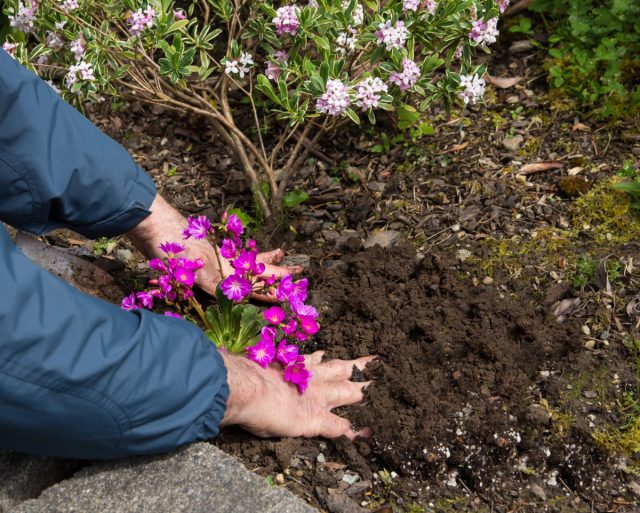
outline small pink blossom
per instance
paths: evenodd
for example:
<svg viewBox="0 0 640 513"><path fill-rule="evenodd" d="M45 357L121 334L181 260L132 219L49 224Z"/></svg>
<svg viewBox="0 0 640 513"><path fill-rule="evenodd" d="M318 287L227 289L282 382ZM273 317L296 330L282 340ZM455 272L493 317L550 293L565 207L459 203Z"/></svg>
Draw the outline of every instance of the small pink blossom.
<svg viewBox="0 0 640 513"><path fill-rule="evenodd" d="M279 65L269 60L265 69L265 76L270 80L277 81L281 74L282 70Z"/></svg>
<svg viewBox="0 0 640 513"><path fill-rule="evenodd" d="M289 6L284 6L277 9L276 15L272 20L276 28L276 34L280 35L287 33L294 36L297 32L299 27L299 21L297 17L299 10L298 6L293 5Z"/></svg>
<svg viewBox="0 0 640 513"><path fill-rule="evenodd" d="M243 224L237 215L231 213L226 220L225 228L227 232L231 233L238 237L243 234L244 230Z"/></svg>
<svg viewBox="0 0 640 513"><path fill-rule="evenodd" d="M426 6L430 14L433 15L435 12L437 8L437 1L435 0L426 0Z"/></svg>
<svg viewBox="0 0 640 513"><path fill-rule="evenodd" d="M500 0L498 5L500 13L504 13L504 12L509 5L510 4L510 0Z"/></svg>
<svg viewBox="0 0 640 513"><path fill-rule="evenodd" d="M373 108L377 108L382 94L388 91L387 85L379 77L367 77L355 86L356 98L356 105L362 108L363 111Z"/></svg>
<svg viewBox="0 0 640 513"><path fill-rule="evenodd" d="M178 21L181 20L186 19L186 15L184 11L181 9L174 9L173 12L174 20Z"/></svg>
<svg viewBox="0 0 640 513"><path fill-rule="evenodd" d="M80 61L75 65L70 66L69 71L65 78L65 82L68 88L70 88L79 80L77 79L90 81L95 80L93 65L84 61Z"/></svg>
<svg viewBox="0 0 640 513"><path fill-rule="evenodd" d="M154 296L151 292L145 291L141 291L136 294L136 296L143 308L151 309L153 308L153 304Z"/></svg>
<svg viewBox="0 0 640 513"><path fill-rule="evenodd" d="M174 272L174 277L177 282L188 287L192 287L195 282L195 273L187 268L182 267L178 267Z"/></svg>
<svg viewBox="0 0 640 513"><path fill-rule="evenodd" d="M33 31L34 27L35 12L37 7L37 2L33 0L33 3L29 2L27 7L21 1L18 5L18 10L13 15L9 15L8 18L11 26L24 33L29 33Z"/></svg>
<svg viewBox="0 0 640 513"><path fill-rule="evenodd" d="M81 32L78 38L70 43L70 49L75 57L76 61L80 61L84 55L86 48L86 42Z"/></svg>
<svg viewBox="0 0 640 513"><path fill-rule="evenodd" d="M421 0L403 0L403 10L406 11L417 11L418 7L420 6Z"/></svg>
<svg viewBox="0 0 640 513"><path fill-rule="evenodd" d="M273 341L261 340L256 344L246 348L248 358L259 364L261 367L266 368L273 360L275 356L275 345Z"/></svg>
<svg viewBox="0 0 640 513"><path fill-rule="evenodd" d="M289 322L281 327L282 331L288 336L292 336L296 332L298 325L296 320L294 319L290 319Z"/></svg>
<svg viewBox="0 0 640 513"><path fill-rule="evenodd" d="M79 4L78 0L65 0L62 2L61 9L66 13L68 13L75 10L79 8Z"/></svg>
<svg viewBox="0 0 640 513"><path fill-rule="evenodd" d="M164 314L165 316L174 318L183 319L183 317L179 314L175 312L169 311L165 311Z"/></svg>
<svg viewBox="0 0 640 513"><path fill-rule="evenodd" d="M300 325L303 331L308 335L312 335L316 334L319 330L319 324L314 318L310 317L301 316L297 319L299 319Z"/></svg>
<svg viewBox="0 0 640 513"><path fill-rule="evenodd" d="M8 42L4 42L2 47L4 51L8 53L12 58L15 58L15 50L17 46L16 44Z"/></svg>
<svg viewBox="0 0 640 513"><path fill-rule="evenodd" d="M469 34L469 38L480 45L487 45L495 43L499 34L497 27L498 19L497 17L486 21L481 19L472 21L472 28Z"/></svg>
<svg viewBox="0 0 640 513"><path fill-rule="evenodd" d="M154 27L154 19L156 12L150 5L144 10L141 8L131 14L127 20L130 33L134 36L139 36L145 29Z"/></svg>
<svg viewBox="0 0 640 513"><path fill-rule="evenodd" d="M462 89L457 95L462 98L465 104L475 104L483 97L485 90L485 80L476 74L473 75L460 75L460 88Z"/></svg>
<svg viewBox="0 0 640 513"><path fill-rule="evenodd" d="M272 342L274 342L277 334L276 329L272 326L265 326L261 329L260 336L260 340L264 340Z"/></svg>
<svg viewBox="0 0 640 513"><path fill-rule="evenodd" d="M251 274L258 275L265 271L265 264L257 262L257 251L252 251L242 250L239 255L231 264L237 273L244 275Z"/></svg>

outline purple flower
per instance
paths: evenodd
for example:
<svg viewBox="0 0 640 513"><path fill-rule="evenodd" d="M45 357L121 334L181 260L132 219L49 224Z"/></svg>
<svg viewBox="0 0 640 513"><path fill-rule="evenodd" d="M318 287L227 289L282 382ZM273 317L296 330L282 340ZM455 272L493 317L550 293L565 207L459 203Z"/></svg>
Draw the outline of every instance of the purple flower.
<svg viewBox="0 0 640 513"><path fill-rule="evenodd" d="M297 33L299 26L299 21L297 17L299 9L297 6L284 6L277 9L276 16L272 20L276 28L277 36L286 33L293 35Z"/></svg>
<svg viewBox="0 0 640 513"><path fill-rule="evenodd" d="M237 254L237 249L236 245L233 240L227 239L223 239L220 250L220 254L225 258L230 260L235 258Z"/></svg>
<svg viewBox="0 0 640 513"><path fill-rule="evenodd" d="M269 323L277 326L283 321L286 315L283 309L277 306L272 306L274 307L269 308L263 312L264 317Z"/></svg>
<svg viewBox="0 0 640 513"><path fill-rule="evenodd" d="M154 258L149 261L149 266L150 268L160 272L166 272L167 268L162 260L158 258Z"/></svg>
<svg viewBox="0 0 640 513"><path fill-rule="evenodd" d="M184 267L177 267L174 272L174 277L177 282L184 285L188 287L192 287L195 281L195 273L192 271Z"/></svg>
<svg viewBox="0 0 640 513"><path fill-rule="evenodd" d="M175 21L186 19L186 15L184 11L181 9L174 9L173 12L174 20L177 20Z"/></svg>
<svg viewBox="0 0 640 513"><path fill-rule="evenodd" d="M285 381L290 382L296 385L300 394L303 394L306 390L313 375L312 372L307 369L304 364L304 356L298 356L295 363L290 364L285 368L284 375Z"/></svg>
<svg viewBox="0 0 640 513"><path fill-rule="evenodd" d="M154 294L148 291L141 291L136 294L137 299L139 300L142 307L149 309L153 309L153 304Z"/></svg>
<svg viewBox="0 0 640 513"><path fill-rule="evenodd" d="M273 342L275 341L276 334L276 330L271 326L266 326L261 329L261 333L260 338L261 340L265 340Z"/></svg>
<svg viewBox="0 0 640 513"><path fill-rule="evenodd" d="M233 234L238 238L244 232L244 228L238 216L234 214L227 217L225 227L226 231Z"/></svg>
<svg viewBox="0 0 640 513"><path fill-rule="evenodd" d="M408 11L408 10L413 11L417 11L418 8L420 4L420 0L403 0L403 10Z"/></svg>
<svg viewBox="0 0 640 513"><path fill-rule="evenodd" d="M171 282L171 278L169 275L165 274L164 275L160 275L157 280L157 283L161 290L164 294L168 294L172 289Z"/></svg>
<svg viewBox="0 0 640 513"><path fill-rule="evenodd" d="M326 91L316 102L316 111L333 116L339 116L343 114L351 103L348 87L338 79L329 79L327 82Z"/></svg>
<svg viewBox="0 0 640 513"><path fill-rule="evenodd" d="M395 71L391 73L389 80L397 85L402 92L414 86L420 76L421 72L420 69L415 62L407 58L403 58L403 71L399 73L400 72Z"/></svg>
<svg viewBox="0 0 640 513"><path fill-rule="evenodd" d="M288 365L296 362L298 355L298 347L294 345L287 345L285 339L282 339L279 343L277 347L276 355L276 359L284 365Z"/></svg>
<svg viewBox="0 0 640 513"><path fill-rule="evenodd" d="M9 15L8 18L10 22L10 26L15 28L20 31L26 33L32 32L34 27L35 12L37 7L37 2L33 0L33 2L28 1L28 6L23 5L21 1L18 5L18 10L13 15Z"/></svg>
<svg viewBox="0 0 640 513"><path fill-rule="evenodd" d="M500 0L499 5L499 9L500 13L503 13L509 5L510 4L510 0Z"/></svg>
<svg viewBox="0 0 640 513"><path fill-rule="evenodd" d="M303 332L296 332L294 335L294 336L298 341L303 342L309 339L309 335Z"/></svg>
<svg viewBox="0 0 640 513"><path fill-rule="evenodd" d="M180 319L184 319L183 318L180 314L170 311L165 311L164 314L166 316Z"/></svg>
<svg viewBox="0 0 640 513"><path fill-rule="evenodd" d="M301 316L297 319L299 319L300 325L304 332L309 335L315 335L319 330L319 325L316 320L312 317Z"/></svg>
<svg viewBox="0 0 640 513"><path fill-rule="evenodd" d="M193 217L188 217L188 223L187 228L183 230L183 238L188 240L191 236L195 239L201 239L205 238L210 231L212 231L212 227L209 219L205 216L199 216L195 218Z"/></svg>
<svg viewBox="0 0 640 513"><path fill-rule="evenodd" d="M238 275L236 274L229 276L221 282L220 286L222 291L228 299L235 301L239 301L243 299L251 293L252 286L250 281Z"/></svg>
<svg viewBox="0 0 640 513"><path fill-rule="evenodd" d="M132 310L139 308L139 307L136 303L136 298L135 293L131 293L130 295L122 299L122 301L121 305L122 309L129 311Z"/></svg>
<svg viewBox="0 0 640 513"><path fill-rule="evenodd" d="M185 246L182 244L174 242L164 242L166 243L160 244L159 248L165 253L170 256L175 255L185 250Z"/></svg>
<svg viewBox="0 0 640 513"><path fill-rule="evenodd" d="M275 356L275 346L274 342L263 339L253 346L246 348L247 353L247 357L257 363L265 369L273 360Z"/></svg>
<svg viewBox="0 0 640 513"><path fill-rule="evenodd" d="M277 279L275 275L273 273L271 276L263 280L266 286L270 286L274 284L275 283Z"/></svg>
<svg viewBox="0 0 640 513"><path fill-rule="evenodd" d="M279 65L271 61L269 61L266 66L264 74L270 80L277 81L281 74L282 70Z"/></svg>
<svg viewBox="0 0 640 513"><path fill-rule="evenodd" d="M290 303L291 307L295 314L299 317L309 317L315 319L319 316L318 312L313 306L304 304L302 301L295 298L290 298Z"/></svg>
<svg viewBox="0 0 640 513"><path fill-rule="evenodd" d="M193 260L182 257L177 260L178 266L189 270L194 272L204 267L205 267L205 263L201 258L197 258Z"/></svg>
<svg viewBox="0 0 640 513"><path fill-rule="evenodd" d="M239 255L231 264L236 271L236 273L245 275L250 273L256 275L262 274L265 268L264 264L258 263L256 262L257 252L253 251L242 250Z"/></svg>
<svg viewBox="0 0 640 513"><path fill-rule="evenodd" d="M276 297L279 301L283 301L287 299L293 290L294 286L292 276L290 275L285 275L280 281L276 290Z"/></svg>
<svg viewBox="0 0 640 513"><path fill-rule="evenodd" d="M304 302L307 297L308 279L304 278L293 283L293 287L289 293L288 297L290 301Z"/></svg>
<svg viewBox="0 0 640 513"><path fill-rule="evenodd" d="M288 323L280 328L282 329L282 330L286 335L291 336L296 332L298 325L297 321L294 319L290 319Z"/></svg>

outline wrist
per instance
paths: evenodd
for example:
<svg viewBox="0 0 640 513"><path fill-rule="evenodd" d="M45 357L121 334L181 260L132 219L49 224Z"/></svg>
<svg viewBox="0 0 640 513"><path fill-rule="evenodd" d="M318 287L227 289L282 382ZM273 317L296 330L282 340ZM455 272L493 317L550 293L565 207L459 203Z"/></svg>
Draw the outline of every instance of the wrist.
<svg viewBox="0 0 640 513"><path fill-rule="evenodd" d="M221 352L222 359L227 370L227 380L229 388L229 393L225 413L220 424L223 427L229 425L246 425L250 420L249 408L251 403L254 398L262 396L263 383L259 372L252 368L253 363L242 357L237 355L231 355L225 352Z"/></svg>

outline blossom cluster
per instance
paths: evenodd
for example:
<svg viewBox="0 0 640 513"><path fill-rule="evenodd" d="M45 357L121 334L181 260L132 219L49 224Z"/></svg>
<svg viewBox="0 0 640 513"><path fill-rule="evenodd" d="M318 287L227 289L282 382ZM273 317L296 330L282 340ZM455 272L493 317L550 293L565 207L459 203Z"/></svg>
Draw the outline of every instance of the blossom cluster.
<svg viewBox="0 0 640 513"><path fill-rule="evenodd" d="M421 73L419 66L412 60L404 57L403 62L403 67L402 72L393 71L388 79L397 85L402 92L412 87L417 81Z"/></svg>
<svg viewBox="0 0 640 513"><path fill-rule="evenodd" d="M388 91L387 85L379 77L368 77L363 80L355 87L356 97L356 104L364 110L367 110L371 108L377 108L382 94Z"/></svg>
<svg viewBox="0 0 640 513"><path fill-rule="evenodd" d="M287 33L294 36L298 31L299 25L298 15L299 9L297 6L284 6L277 9L276 14L272 21L276 28L277 35L281 35Z"/></svg>
<svg viewBox="0 0 640 513"><path fill-rule="evenodd" d="M476 74L472 75L460 75L460 86L463 90L458 94L463 100L466 105L470 103L474 104L483 97L485 90L485 80Z"/></svg>
<svg viewBox="0 0 640 513"><path fill-rule="evenodd" d="M329 79L327 82L326 90L316 103L316 111L333 116L339 116L343 114L351 103L349 93L349 89L342 81L335 79Z"/></svg>
<svg viewBox="0 0 640 513"><path fill-rule="evenodd" d="M138 36L146 29L154 27L154 19L156 15L156 11L150 6L145 9L141 8L134 12L133 11L127 20L129 27L129 32L134 36Z"/></svg>
<svg viewBox="0 0 640 513"><path fill-rule="evenodd" d="M480 45L487 45L495 43L499 34L499 30L497 28L498 18L493 18L488 20L479 19L472 22L472 28L469 34L469 38Z"/></svg>
<svg viewBox="0 0 640 513"><path fill-rule="evenodd" d="M394 26L391 21L388 21L381 23L378 29L375 33L379 45L384 44L389 52L394 49L398 50L402 50L409 35L409 33L402 20L398 20Z"/></svg>
<svg viewBox="0 0 640 513"><path fill-rule="evenodd" d="M308 288L308 280L304 278L295 281L290 274L277 281L275 276L264 277L266 265L258 261L258 249L254 240L242 241L244 227L238 216L225 213L217 233L223 237L217 253L229 263L233 271L220 282L220 290L228 300L238 303L246 302L253 291L270 292L280 301L280 306L274 306L264 311L263 316L267 324L261 329L258 340L255 344L245 348L247 357L265 368L275 361L281 364L285 381L295 384L301 394L307 389L312 373L305 367L304 356L300 355L296 343L304 341L319 331L317 310L306 303ZM185 251L185 245L173 242L167 242L159 246L166 256L162 257L149 260L149 267L160 274L150 281L150 289L130 294L121 301L124 310L153 309L155 301L163 301L176 311L164 312L168 316L181 317L194 307L197 313L202 311L194 296L193 288L196 281L196 273L206 265L201 258L189 259L179 255ZM206 216L189 217L183 233L183 239L204 239L215 236L216 230ZM207 325L206 315L202 320Z"/></svg>
<svg viewBox="0 0 640 513"><path fill-rule="evenodd" d="M28 4L27 6L22 3L19 4L17 12L8 16L10 26L15 28L25 33L29 33L33 31L34 27L34 21L37 5L36 0L31 1L27 0Z"/></svg>
<svg viewBox="0 0 640 513"><path fill-rule="evenodd" d="M225 73L229 75L233 74L237 74L240 78L244 78L254 63L253 58L250 53L242 53L238 59L232 59L226 58L221 61L225 67Z"/></svg>

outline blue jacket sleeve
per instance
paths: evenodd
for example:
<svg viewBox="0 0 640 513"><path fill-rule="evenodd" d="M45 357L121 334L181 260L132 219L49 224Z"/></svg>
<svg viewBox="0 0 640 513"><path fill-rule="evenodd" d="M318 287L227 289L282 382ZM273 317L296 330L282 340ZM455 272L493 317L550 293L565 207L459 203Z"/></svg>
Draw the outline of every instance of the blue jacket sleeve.
<svg viewBox="0 0 640 513"><path fill-rule="evenodd" d="M149 214L148 208L155 197L155 187L150 177L139 168L124 148L103 133L75 109L61 99L49 85L21 66L4 51L0 49L0 220L27 231L40 234L58 227L67 227L88 237L109 236L128 231Z"/></svg>
<svg viewBox="0 0 640 513"><path fill-rule="evenodd" d="M79 458L105 458L162 452L183 444L216 436L229 393L224 364L216 349L198 328L186 322L143 311L128 312L83 294L35 265L16 248L6 231L0 226L0 443L0 447L27 452ZM152 183L120 146L104 135L39 80L0 50L0 220L37 233L64 225L88 236L105 235L126 231L146 216L155 192Z"/></svg>

